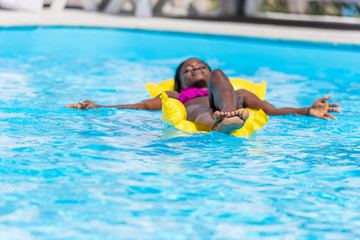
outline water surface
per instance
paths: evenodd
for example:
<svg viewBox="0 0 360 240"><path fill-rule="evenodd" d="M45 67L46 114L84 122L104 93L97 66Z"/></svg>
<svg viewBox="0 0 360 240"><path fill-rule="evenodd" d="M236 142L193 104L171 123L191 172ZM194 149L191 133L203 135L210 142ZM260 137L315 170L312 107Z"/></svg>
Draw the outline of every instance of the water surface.
<svg viewBox="0 0 360 240"><path fill-rule="evenodd" d="M358 118L360 83L360 49L339 46L276 42L265 40L127 30L87 28L26 27L26 28L0 28L0 239L355 239L360 238L360 149L359 140L360 124ZM304 116L287 116L271 117L266 125L250 137L235 137L217 133L201 134L187 134L161 123L160 112L108 109L85 111L66 109L64 105L88 99L107 105L133 103L150 97L143 85L149 82L158 82L171 77L178 64L189 57L198 57L205 60L214 68L222 68L229 76L246 78L255 82L267 81L268 88L266 100L278 107L292 106L297 107L309 106L316 100L329 93L333 95L331 101L341 103L343 114L337 114L339 121L327 121Z"/></svg>

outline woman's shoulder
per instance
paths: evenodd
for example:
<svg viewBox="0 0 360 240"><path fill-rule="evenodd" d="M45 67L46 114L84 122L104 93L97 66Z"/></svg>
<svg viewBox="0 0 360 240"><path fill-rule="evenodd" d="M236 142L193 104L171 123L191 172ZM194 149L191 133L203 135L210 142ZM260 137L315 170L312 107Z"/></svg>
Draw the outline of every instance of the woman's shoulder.
<svg viewBox="0 0 360 240"><path fill-rule="evenodd" d="M166 91L166 92L168 96L168 97L178 99L179 95L179 92L175 91Z"/></svg>

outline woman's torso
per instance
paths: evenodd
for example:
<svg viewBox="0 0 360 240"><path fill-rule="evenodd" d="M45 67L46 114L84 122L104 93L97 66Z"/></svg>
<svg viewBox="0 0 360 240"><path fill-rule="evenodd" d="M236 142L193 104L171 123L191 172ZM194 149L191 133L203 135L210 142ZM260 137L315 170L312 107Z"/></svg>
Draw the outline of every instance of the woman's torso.
<svg viewBox="0 0 360 240"><path fill-rule="evenodd" d="M210 107L209 98L208 96L197 96L187 101L184 105L186 107L194 105L203 105L209 107ZM236 92L237 100L237 109L243 108L247 106L244 106L244 98L242 94L241 95L241 90L238 90L234 92ZM182 94L176 91L168 91L167 93L169 97L179 100L179 96Z"/></svg>

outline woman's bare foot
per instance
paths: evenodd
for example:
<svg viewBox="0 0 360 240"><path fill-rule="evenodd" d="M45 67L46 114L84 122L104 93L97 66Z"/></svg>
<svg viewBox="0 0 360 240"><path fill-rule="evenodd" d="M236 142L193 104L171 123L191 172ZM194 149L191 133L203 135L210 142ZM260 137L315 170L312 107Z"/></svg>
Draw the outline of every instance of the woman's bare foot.
<svg viewBox="0 0 360 240"><path fill-rule="evenodd" d="M217 111L214 113L214 117L217 122L213 127L213 131L215 131L220 132L225 134L229 134L234 131L240 129L248 118L249 116L249 111L245 109L241 109L243 110L238 110L230 112L223 112Z"/></svg>

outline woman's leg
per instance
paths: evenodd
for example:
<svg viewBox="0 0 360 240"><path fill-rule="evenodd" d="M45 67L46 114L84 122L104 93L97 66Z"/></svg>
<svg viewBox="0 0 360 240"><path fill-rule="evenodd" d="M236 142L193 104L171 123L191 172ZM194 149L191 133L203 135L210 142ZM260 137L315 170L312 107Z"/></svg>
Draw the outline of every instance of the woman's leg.
<svg viewBox="0 0 360 240"><path fill-rule="evenodd" d="M217 123L214 125L213 130L229 134L233 131L241 128L249 116L249 112L246 110L237 110L243 107L241 104L237 95L227 76L221 71L221 70L217 69L212 71L208 84L209 92L209 99L210 107L214 113L214 118Z"/></svg>
<svg viewBox="0 0 360 240"><path fill-rule="evenodd" d="M199 131L208 131L208 132L213 130L213 128L217 123L216 119L214 117L214 113L210 107L206 104L195 104L186 107L187 116L187 120L194 122L196 126ZM208 100L204 97L207 102Z"/></svg>
<svg viewBox="0 0 360 240"><path fill-rule="evenodd" d="M219 69L212 71L208 84L209 86L209 95L208 99L198 98L199 104L190 105L186 107L188 116L188 120L194 122L198 129L202 131L216 131L229 134L233 131L241 128L244 124L249 115L248 110L236 110L243 107L242 106L229 80L223 72ZM204 100L209 102L210 106L199 102L204 101Z"/></svg>
<svg viewBox="0 0 360 240"><path fill-rule="evenodd" d="M209 94L209 100L210 106L214 112L218 111L229 114L233 112L243 107L238 101L238 99L233 87L230 82L227 76L220 69L216 69L212 71L210 78L208 82Z"/></svg>

